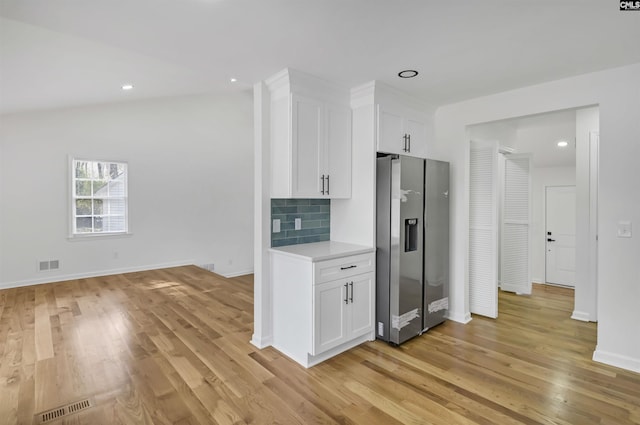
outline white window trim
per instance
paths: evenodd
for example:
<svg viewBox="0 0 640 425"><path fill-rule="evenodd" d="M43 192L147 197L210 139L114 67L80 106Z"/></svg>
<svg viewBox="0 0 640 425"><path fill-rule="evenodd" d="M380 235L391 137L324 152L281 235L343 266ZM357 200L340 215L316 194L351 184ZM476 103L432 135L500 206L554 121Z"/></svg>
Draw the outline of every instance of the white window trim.
<svg viewBox="0 0 640 425"><path fill-rule="evenodd" d="M68 240L72 241L91 240L109 238L117 238L128 237L132 235L129 223L129 190L128 186L129 174L129 164L127 161L117 160L95 159L89 159L82 157L68 156L68 168L69 172L68 179L68 204L69 208L68 215ZM74 161L100 162L125 164L126 168L125 183L125 195L124 199L125 221L125 231L113 232L74 233L75 225L75 210L76 206L75 201L75 174Z"/></svg>

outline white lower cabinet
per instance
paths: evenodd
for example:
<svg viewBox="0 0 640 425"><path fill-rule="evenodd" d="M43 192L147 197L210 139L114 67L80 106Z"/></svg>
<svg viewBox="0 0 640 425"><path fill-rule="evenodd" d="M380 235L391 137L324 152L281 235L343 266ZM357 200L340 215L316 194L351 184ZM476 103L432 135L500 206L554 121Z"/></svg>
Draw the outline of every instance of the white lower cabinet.
<svg viewBox="0 0 640 425"><path fill-rule="evenodd" d="M293 247L271 248L271 275L273 291L273 346L307 368L364 342L374 340L375 291L374 286L375 277L374 268L375 255L373 249L361 247L369 251L327 259L316 260L313 256L308 257L292 255L282 250L296 251ZM333 242L317 244L335 244Z"/></svg>
<svg viewBox="0 0 640 425"><path fill-rule="evenodd" d="M366 273L361 275L321 284L314 286L314 296L313 303L314 315L313 346L311 354L316 355L338 346L357 337L368 334L373 328L373 317L374 313L373 306L373 273Z"/></svg>

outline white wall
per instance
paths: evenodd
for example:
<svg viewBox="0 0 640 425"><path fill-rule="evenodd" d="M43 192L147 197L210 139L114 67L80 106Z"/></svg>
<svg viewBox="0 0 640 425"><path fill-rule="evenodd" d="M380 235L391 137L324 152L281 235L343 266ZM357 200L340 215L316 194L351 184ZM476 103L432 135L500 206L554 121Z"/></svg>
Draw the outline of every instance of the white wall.
<svg viewBox="0 0 640 425"><path fill-rule="evenodd" d="M640 245L638 236L627 239L617 237L616 227L619 219L640 223L640 192L637 188L637 160L640 156L640 121L636 118L640 107L640 64L564 79L440 107L436 113L436 142L433 151L442 152L449 150L452 163L452 248L450 310L452 317L465 317L468 313L467 251L468 243L468 167L466 163L468 147L466 126L473 124L540 113L599 104L600 116L599 242L598 279L598 343L594 359L640 372L640 337L637 330L640 317L637 301L640 297ZM588 266L578 263L577 268Z"/></svg>
<svg viewBox="0 0 640 425"><path fill-rule="evenodd" d="M271 102L269 90L263 80L262 81L255 84L253 89L254 105L254 265L254 331L251 341L255 346L262 349L270 345L273 341L272 306L272 290L270 278L270 256L268 250L271 245L271 179L270 106Z"/></svg>
<svg viewBox="0 0 640 425"><path fill-rule="evenodd" d="M594 166L597 170L597 164L593 164L590 142L590 132L599 131L599 107L592 107L576 111L576 206L577 213L576 224L576 258L590 258L587 267L576 267L576 284L579 285L575 293L573 318L585 321L597 321L597 279L593 276L597 271L595 266L597 254L590 243L597 237L597 226L594 222L590 209L592 193L597 193L597 189L589 186L597 186L597 175L591 176L591 170ZM593 214L597 216L597 211Z"/></svg>
<svg viewBox="0 0 640 425"><path fill-rule="evenodd" d="M376 246L375 232L376 222L376 179L375 112L373 92L353 94L359 89L353 89L352 98L352 196L348 200L331 200L331 240L370 246ZM357 97L355 103L353 97Z"/></svg>
<svg viewBox="0 0 640 425"><path fill-rule="evenodd" d="M493 122L468 126L468 138L475 141L498 142L498 147L505 147L514 148L517 142L517 127L508 121L504 121L500 122Z"/></svg>
<svg viewBox="0 0 640 425"><path fill-rule="evenodd" d="M576 171L575 167L534 167L532 171L533 210L532 215L532 233L533 237L531 262L532 268L532 282L544 283L546 274L545 266L546 252L546 187L551 186L574 186L576 183Z"/></svg>
<svg viewBox="0 0 640 425"><path fill-rule="evenodd" d="M253 269L252 189L253 185L252 94L248 92L219 97L193 96L0 116L0 145L2 152L0 172L1 287L152 268L165 265L214 263L216 272L226 274L249 272ZM129 162L129 207L131 236L72 241L68 240L69 188L68 156L125 161ZM36 260L58 259L62 262L60 271L36 272Z"/></svg>

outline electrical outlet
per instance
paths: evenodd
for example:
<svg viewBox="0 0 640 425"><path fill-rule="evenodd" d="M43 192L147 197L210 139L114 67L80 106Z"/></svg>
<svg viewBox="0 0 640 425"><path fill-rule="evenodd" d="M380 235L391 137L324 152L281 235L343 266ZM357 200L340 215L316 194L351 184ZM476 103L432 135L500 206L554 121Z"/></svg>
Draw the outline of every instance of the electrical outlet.
<svg viewBox="0 0 640 425"><path fill-rule="evenodd" d="M295 230L301 230L302 227L301 222L301 218L295 218Z"/></svg>
<svg viewBox="0 0 640 425"><path fill-rule="evenodd" d="M620 238L631 238L632 236L632 225L631 221L619 221L618 223L617 232L617 236Z"/></svg>
<svg viewBox="0 0 640 425"><path fill-rule="evenodd" d="M281 223L280 219L274 219L273 222L273 233L279 233L281 230Z"/></svg>

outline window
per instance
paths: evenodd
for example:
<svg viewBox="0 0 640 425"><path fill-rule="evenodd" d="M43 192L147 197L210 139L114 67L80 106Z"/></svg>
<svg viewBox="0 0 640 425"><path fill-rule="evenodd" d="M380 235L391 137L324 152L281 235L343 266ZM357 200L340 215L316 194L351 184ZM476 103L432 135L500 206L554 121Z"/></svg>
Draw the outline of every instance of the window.
<svg viewBox="0 0 640 425"><path fill-rule="evenodd" d="M72 159L72 235L111 234L128 232L127 201L127 164L121 162L95 161Z"/></svg>

